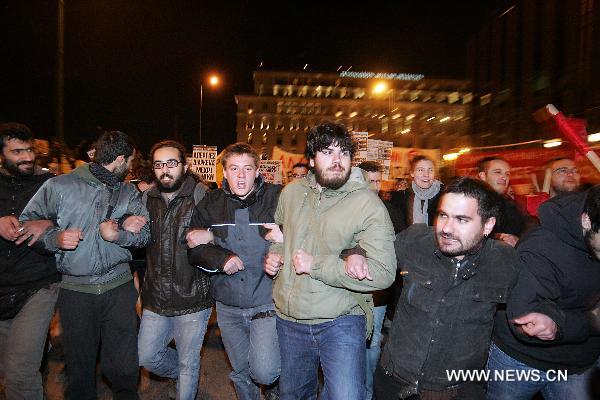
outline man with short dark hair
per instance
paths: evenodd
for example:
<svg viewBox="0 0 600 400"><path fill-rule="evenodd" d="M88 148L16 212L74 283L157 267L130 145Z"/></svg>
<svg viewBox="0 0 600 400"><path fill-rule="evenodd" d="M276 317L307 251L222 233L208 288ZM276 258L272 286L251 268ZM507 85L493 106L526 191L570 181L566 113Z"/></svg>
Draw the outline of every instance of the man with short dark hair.
<svg viewBox="0 0 600 400"><path fill-rule="evenodd" d="M281 240L279 228L273 224L273 216L282 186L266 183L258 172L259 158L255 150L244 142L229 145L223 152L222 158L224 179L222 188L208 193L196 207L190 225L192 231L188 234L189 262L215 271L211 279L211 293L216 302L217 319L225 349L233 370L230 375L239 400L258 400L260 395L259 385L265 385L265 398L269 400L278 398L276 382L280 372L280 360L275 321L275 313L272 294L272 280L262 270L263 261L271 241ZM204 237L207 229L213 237L211 243Z"/></svg>
<svg viewBox="0 0 600 400"><path fill-rule="evenodd" d="M572 399L588 399L587 384L593 366L600 355L600 321L597 307L600 293L600 186L595 186L586 192L565 194L546 201L539 209L540 226L530 232L517 246L522 268L517 282L508 301L506 311L499 311L495 320L493 344L490 350L488 369L493 372L509 370L514 373L537 374L542 379L507 382L493 381L488 382L488 398L494 400L517 399L531 399L540 391L546 400ZM564 370L568 373L567 380L556 380L545 372Z"/></svg>
<svg viewBox="0 0 600 400"><path fill-rule="evenodd" d="M300 163L297 163L292 166L290 183L291 182L305 178L309 170L309 168L307 164L298 162Z"/></svg>
<svg viewBox="0 0 600 400"><path fill-rule="evenodd" d="M4 390L6 399L43 399L42 377L39 371L46 341L49 324L53 314L58 292L58 283L60 276L56 269L54 257L34 251L36 242L44 230L53 225L48 221L30 221L20 224L18 220L19 215L27 203L43 183L54 176L43 171L35 165L35 154L33 148L33 135L27 126L16 123L2 123L0 127L0 333L0 368L4 381Z"/></svg>
<svg viewBox="0 0 600 400"><path fill-rule="evenodd" d="M435 226L431 228L423 224L413 224L397 236L395 244L398 265L404 278L403 290L397 305L394 320L378 367L375 373L375 399L404 399L417 395L422 399L484 399L484 387L450 374L464 370L476 370L484 368L490 343L496 305L506 302L507 296L517 277L518 261L514 249L504 243L488 238L494 227L499 210L499 197L489 185L475 179L464 177L456 180L445 188L440 200Z"/></svg>
<svg viewBox="0 0 600 400"><path fill-rule="evenodd" d="M39 241L47 251L55 253L58 269L63 275L57 304L63 329L63 344L68 382L67 394L71 399L83 400L96 398L96 361L100 344L102 371L110 381L114 399L137 399L138 362L137 347L137 318L135 310L137 294L128 262L132 259L129 247L144 247L149 239L148 215L137 190L132 184L123 182L130 169L136 151L128 136L124 132L112 131L103 133L97 142L94 161L77 168L71 173L47 180L26 206L20 217L21 221L50 220L56 225L44 231Z"/></svg>
<svg viewBox="0 0 600 400"><path fill-rule="evenodd" d="M501 157L497 156L491 156L480 159L477 165L479 178L489 184L501 197L501 204L500 211L493 234L496 239L501 240L514 247L526 228L526 218L523 213L519 210L515 201L508 195L508 191L510 179L511 168L507 161Z"/></svg>
<svg viewBox="0 0 600 400"><path fill-rule="evenodd" d="M272 245L265 262L265 271L275 279L273 296L277 310L277 327L282 363L280 382L281 399L316 399L318 365L322 366L325 384L321 397L332 399L363 400L365 395L365 332L372 329L373 304L370 292L389 287L394 280L396 265L393 249L393 227L386 209L373 191L369 190L360 169L350 167L355 148L350 134L344 126L336 123L323 123L310 130L307 140L306 153L312 170L303 181L286 186L282 192L274 221L284 228L284 242ZM366 262L354 262L358 254L349 255L345 260L339 257L343 250L358 246L364 251Z"/></svg>
<svg viewBox="0 0 600 400"><path fill-rule="evenodd" d="M147 267L141 294L143 309L138 340L139 364L155 374L177 380L177 400L195 400L198 385L200 366L200 353L212 307L212 300L209 292L210 280L207 274L188 262L186 236L195 205L201 200L206 192L206 187L189 175L184 146L170 139L155 144L150 152L156 185L143 195L143 199L150 216L150 229L153 237L146 251ZM174 338L176 349L168 346Z"/></svg>
<svg viewBox="0 0 600 400"><path fill-rule="evenodd" d="M572 192L579 190L581 173L572 159L566 157L554 158L548 162L547 167L550 171L551 175L550 187L549 194L551 198L560 194Z"/></svg>

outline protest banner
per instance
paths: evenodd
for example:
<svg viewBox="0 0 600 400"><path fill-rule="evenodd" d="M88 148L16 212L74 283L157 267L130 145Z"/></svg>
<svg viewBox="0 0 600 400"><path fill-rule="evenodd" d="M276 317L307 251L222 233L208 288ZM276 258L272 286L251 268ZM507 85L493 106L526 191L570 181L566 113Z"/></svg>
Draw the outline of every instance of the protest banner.
<svg viewBox="0 0 600 400"><path fill-rule="evenodd" d="M216 182L216 169L217 147L215 146L194 145L191 159L190 160L190 167L195 174L205 181Z"/></svg>
<svg viewBox="0 0 600 400"><path fill-rule="evenodd" d="M278 184L282 184L282 160L261 160L259 166L259 172L263 177L264 181L268 183Z"/></svg>

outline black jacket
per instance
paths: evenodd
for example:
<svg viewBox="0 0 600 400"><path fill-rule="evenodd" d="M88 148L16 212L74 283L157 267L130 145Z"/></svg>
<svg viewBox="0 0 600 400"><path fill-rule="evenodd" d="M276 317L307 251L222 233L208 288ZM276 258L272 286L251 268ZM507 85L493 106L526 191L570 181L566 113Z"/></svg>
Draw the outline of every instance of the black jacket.
<svg viewBox="0 0 600 400"><path fill-rule="evenodd" d="M433 229L423 224L414 224L396 236L395 246L399 269L406 272L402 293L397 305L396 312L386 345L382 353L381 366L389 373L409 383L415 389L442 390L456 384L448 381L446 370L466 370L483 369L486 363L492 331L494 315L498 304L505 303L510 289L516 280L518 271L518 261L515 249L501 242L490 239L486 240L482 248L473 254L466 256L457 269L457 261L441 254L434 236Z"/></svg>
<svg viewBox="0 0 600 400"><path fill-rule="evenodd" d="M493 233L504 233L513 235L520 237L524 232L526 228L526 217L519 209L515 201L507 196L501 196L502 201L501 204L499 217L494 229Z"/></svg>
<svg viewBox="0 0 600 400"><path fill-rule="evenodd" d="M202 193L195 198L201 198L206 189L202 184L197 184L191 176L187 176L180 190L167 205L160 192L156 187L149 190L146 203L150 216L151 239L146 251L147 266L142 291L142 299L143 307L163 316L175 316L188 314L203 310L212 306L212 300L209 293L210 281L208 274L193 266L188 262L186 235L189 229L190 223L195 205L194 192L198 190Z"/></svg>
<svg viewBox="0 0 600 400"><path fill-rule="evenodd" d="M0 238L0 320L10 319L18 313L30 295L49 284L60 280L60 275L57 271L54 256L39 254L25 243L18 246L14 243ZM0 171L0 217L12 215L18 218L23 209L30 199L44 182L54 176L49 173L43 173L26 176L13 177Z"/></svg>
<svg viewBox="0 0 600 400"><path fill-rule="evenodd" d="M582 231L581 219L586 193L576 193L559 196L549 200L540 206L539 215L541 226L533 230L518 243L517 250L522 263L521 273L507 305L507 312L499 312L495 319L494 341L506 354L537 369L566 369L573 374L587 369L600 357L600 336L591 336L584 312L598 301L600 294L600 262L591 256L586 247ZM555 341L543 341L520 334L508 320L521 316L530 312L539 312L549 316L558 324L559 334Z"/></svg>
<svg viewBox="0 0 600 400"><path fill-rule="evenodd" d="M414 192L410 186L406 190L398 191L392 193L391 204L398 209L399 213L403 216L404 220L403 226L407 227L413 224L413 212ZM441 185L440 190L433 198L429 200L427 209L428 215L428 219L427 226L433 226L437 212L439 200L444 189L444 185Z"/></svg>
<svg viewBox="0 0 600 400"><path fill-rule="evenodd" d="M274 216L282 186L264 183L260 174L256 181L256 188L247 198L241 199L231 193L225 180L222 188L208 193L196 207L192 219L191 228L211 228L215 236L214 244L200 245L188 251L190 262L195 265L201 265L222 271L224 266L231 256L238 255L244 262L244 269L232 275L217 273L212 276L211 293L214 299L230 306L249 308L272 303L272 279L264 273L263 266L264 259L270 243L263 238L269 232L261 226L252 226L252 234L247 234L248 230L241 232L234 226L213 226L217 224L235 224L236 210L247 209L250 223L265 223L274 222ZM254 254L249 260L246 254L237 254L231 249L230 242L235 237Z"/></svg>

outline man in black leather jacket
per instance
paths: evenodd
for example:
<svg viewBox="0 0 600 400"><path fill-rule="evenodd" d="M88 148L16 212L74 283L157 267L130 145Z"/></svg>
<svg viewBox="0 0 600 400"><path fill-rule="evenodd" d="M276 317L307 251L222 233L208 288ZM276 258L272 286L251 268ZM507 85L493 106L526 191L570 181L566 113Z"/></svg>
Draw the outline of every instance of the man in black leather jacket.
<svg viewBox="0 0 600 400"><path fill-rule="evenodd" d="M147 252L147 267L141 295L143 311L138 339L139 364L157 375L177 380L177 399L194 400L198 387L200 364L200 352L212 308L212 300L209 292L210 280L208 274L188 263L186 236L194 208L206 193L206 187L198 182L189 174L183 145L175 141L167 140L155 144L151 151L151 156L156 185L143 194L142 198L149 212L151 237ZM176 349L167 346L175 338Z"/></svg>

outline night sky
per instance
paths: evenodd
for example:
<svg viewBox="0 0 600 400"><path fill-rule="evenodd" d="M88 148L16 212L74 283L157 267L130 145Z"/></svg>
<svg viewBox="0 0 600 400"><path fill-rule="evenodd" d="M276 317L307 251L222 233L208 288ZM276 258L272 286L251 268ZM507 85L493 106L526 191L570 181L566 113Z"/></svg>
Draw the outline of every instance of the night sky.
<svg viewBox="0 0 600 400"><path fill-rule="evenodd" d="M253 88L252 73L262 61L265 70L300 70L307 62L309 71L334 72L340 65L358 71L423 73L427 76L465 78L467 41L491 16L509 5L508 0L438 1L341 2L245 1L65 0L65 136L68 144L75 146L82 140L96 138L99 129L120 129L132 134L143 150L161 138L174 138L175 131L188 147L197 142L200 78L214 71L222 77L222 85L215 91L204 86L203 135L205 144L223 146L235 141L235 94L250 94ZM28 124L41 139L55 136L57 1L4 0L0 6L2 39L0 43L2 54L0 120L15 120Z"/></svg>

